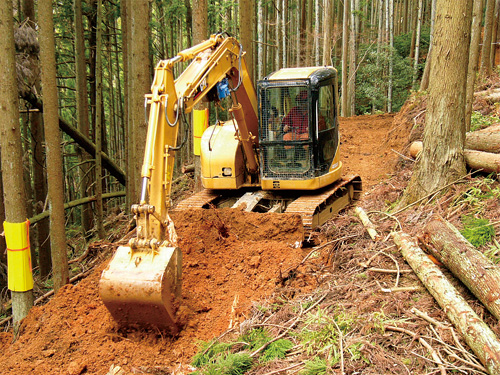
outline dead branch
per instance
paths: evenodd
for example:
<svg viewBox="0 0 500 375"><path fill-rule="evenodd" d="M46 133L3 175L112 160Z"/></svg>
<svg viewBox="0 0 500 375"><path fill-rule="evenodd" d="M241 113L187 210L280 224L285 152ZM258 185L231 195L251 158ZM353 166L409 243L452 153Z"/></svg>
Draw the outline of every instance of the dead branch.
<svg viewBox="0 0 500 375"><path fill-rule="evenodd" d="M472 309L440 270L427 256L418 246L416 242L407 234L400 232L398 233L392 233L393 239L400 248L402 254L430 293L444 310L450 320L458 330L464 339L480 360L487 369L490 374L500 374L500 342L494 333L480 318Z"/></svg>

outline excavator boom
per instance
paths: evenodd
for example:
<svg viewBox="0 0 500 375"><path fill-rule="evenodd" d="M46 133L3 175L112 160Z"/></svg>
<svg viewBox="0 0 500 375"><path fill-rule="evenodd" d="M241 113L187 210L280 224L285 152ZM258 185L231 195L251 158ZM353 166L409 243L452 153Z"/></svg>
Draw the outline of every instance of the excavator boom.
<svg viewBox="0 0 500 375"><path fill-rule="evenodd" d="M115 320L122 325L154 326L167 329L174 333L178 330L175 318L175 300L181 296L181 282L182 256L177 244L175 230L169 216L171 184L174 166L175 154L180 148L177 144L180 119L208 94L222 80L229 79L234 105L234 116L237 120L238 134L244 151L249 173L258 173L258 163L254 148L256 139L252 134L258 133L257 104L256 93L247 73L242 46L233 38L216 33L208 40L181 52L173 59L161 61L157 64L150 94L144 96L149 108L149 118L146 145L141 175L142 179L142 190L139 204L131 207L137 223L136 235L127 246L120 246L101 276L99 290L101 298ZM189 60L193 61L178 78L174 79L173 70L174 64Z"/></svg>

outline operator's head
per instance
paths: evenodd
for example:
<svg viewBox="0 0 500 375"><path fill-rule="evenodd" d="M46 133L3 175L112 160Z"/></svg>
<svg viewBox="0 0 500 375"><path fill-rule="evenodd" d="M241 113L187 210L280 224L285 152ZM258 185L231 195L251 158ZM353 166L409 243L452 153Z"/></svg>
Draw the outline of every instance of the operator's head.
<svg viewBox="0 0 500 375"><path fill-rule="evenodd" d="M306 107L307 103L307 91L305 90L299 92L296 98L296 105L302 107Z"/></svg>

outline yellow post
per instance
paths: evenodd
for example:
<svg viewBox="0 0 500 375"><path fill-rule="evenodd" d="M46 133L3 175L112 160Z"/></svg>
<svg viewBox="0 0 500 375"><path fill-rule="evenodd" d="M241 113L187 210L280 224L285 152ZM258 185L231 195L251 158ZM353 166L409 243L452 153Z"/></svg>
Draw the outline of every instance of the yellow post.
<svg viewBox="0 0 500 375"><path fill-rule="evenodd" d="M196 156L200 156L201 152L201 139L203 132L207 129L208 125L209 117L208 109L201 110L193 110L193 120L194 154Z"/></svg>
<svg viewBox="0 0 500 375"><path fill-rule="evenodd" d="M24 292L33 289L33 281L31 260L29 234L29 227L30 223L27 219L24 223L12 223L4 222L5 237L7 248L8 282L8 287L11 291L20 292Z"/></svg>

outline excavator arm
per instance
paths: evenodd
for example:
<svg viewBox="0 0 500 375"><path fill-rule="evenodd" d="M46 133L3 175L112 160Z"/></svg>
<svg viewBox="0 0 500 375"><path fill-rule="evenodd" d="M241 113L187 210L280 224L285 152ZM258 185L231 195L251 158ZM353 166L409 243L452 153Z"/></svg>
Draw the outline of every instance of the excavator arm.
<svg viewBox="0 0 500 375"><path fill-rule="evenodd" d="M149 325L170 329L174 334L177 330L175 319L175 299L180 296L182 254L177 245L175 230L168 214L175 154L180 149L177 142L181 117L193 110L194 106L214 90L216 85L225 79L229 79L233 104L232 112L237 123L237 132L245 157L248 174L258 173L258 163L254 148L257 142L258 122L256 93L247 71L242 47L234 38L215 33L210 39L179 53L173 58L161 61L157 64L150 94L145 96L145 105L149 105L149 119L143 165L141 172L142 184L140 203L131 207L137 222L137 236L130 240L128 246L119 247L108 266L102 273L99 289L102 300L116 321L123 325ZM173 72L175 64L192 60L188 67L175 80Z"/></svg>

